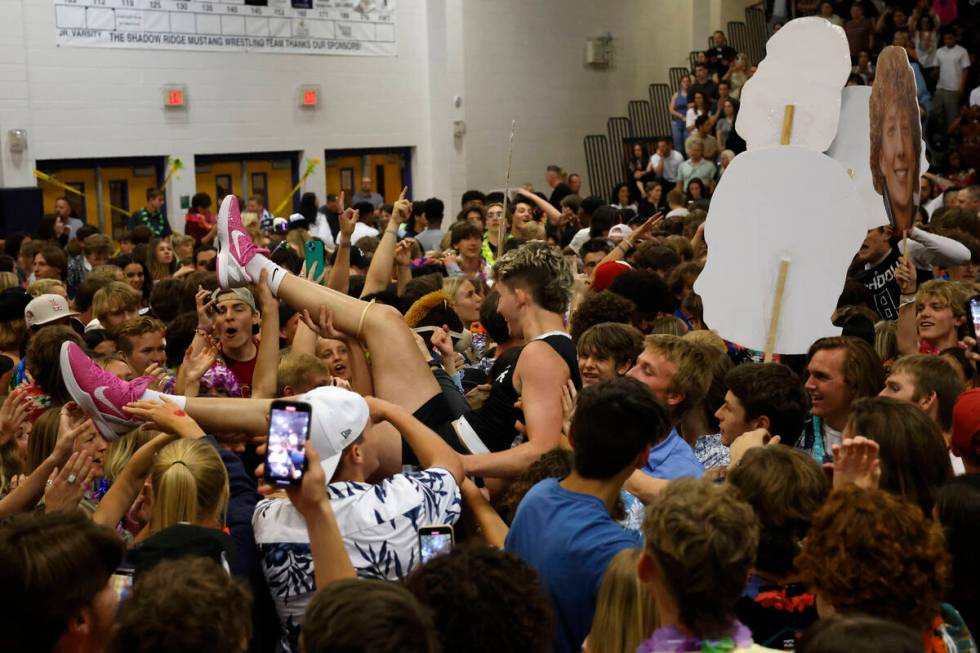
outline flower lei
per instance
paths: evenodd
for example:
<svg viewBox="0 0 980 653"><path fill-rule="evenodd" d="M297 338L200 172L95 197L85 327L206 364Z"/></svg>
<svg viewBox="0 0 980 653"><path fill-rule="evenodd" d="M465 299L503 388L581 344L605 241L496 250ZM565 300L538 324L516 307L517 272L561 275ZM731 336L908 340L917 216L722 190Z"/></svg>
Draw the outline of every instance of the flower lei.
<svg viewBox="0 0 980 653"><path fill-rule="evenodd" d="M668 626L655 630L649 639L645 641L636 649L636 653L677 653L688 652L713 653L728 653L738 648L749 648L753 643L750 630L742 623L735 621L733 625L733 632L730 636L719 639L701 639L695 636L687 636L674 626Z"/></svg>

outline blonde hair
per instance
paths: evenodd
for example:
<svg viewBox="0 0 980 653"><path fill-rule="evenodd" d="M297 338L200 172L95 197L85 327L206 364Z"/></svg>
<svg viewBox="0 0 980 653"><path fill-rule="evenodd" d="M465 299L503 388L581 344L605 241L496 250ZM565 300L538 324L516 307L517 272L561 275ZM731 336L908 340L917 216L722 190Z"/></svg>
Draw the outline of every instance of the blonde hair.
<svg viewBox="0 0 980 653"><path fill-rule="evenodd" d="M644 343L645 349L662 355L677 368L668 386L669 391L683 395L683 399L677 404L670 407L672 417L676 419L682 417L703 401L707 394L711 381L711 366L704 351L688 339L677 336L664 334L647 335Z"/></svg>
<svg viewBox="0 0 980 653"><path fill-rule="evenodd" d="M893 360L898 356L897 333L897 326L896 322L888 320L881 320L875 323L875 341L874 348L880 359L884 362Z"/></svg>
<svg viewBox="0 0 980 653"><path fill-rule="evenodd" d="M196 242L193 237L189 236L185 234L173 234L171 237L172 244L174 249L189 242Z"/></svg>
<svg viewBox="0 0 980 653"><path fill-rule="evenodd" d="M125 282L112 281L97 291L93 297L92 304L92 313L101 322L108 314L126 310L138 310L140 306L141 295Z"/></svg>
<svg viewBox="0 0 980 653"><path fill-rule="evenodd" d="M299 256L304 256L306 243L311 237L308 231L304 229L295 229L288 231L286 238L287 245L290 245Z"/></svg>
<svg viewBox="0 0 980 653"><path fill-rule="evenodd" d="M541 241L532 241L516 249L508 251L496 260L493 270L494 280L504 284L509 288L523 288L530 294L536 304L545 310L556 313L565 313L570 301L574 279L568 262L560 252Z"/></svg>
<svg viewBox="0 0 980 653"><path fill-rule="evenodd" d="M67 290L64 283L57 279L38 279L30 284L27 289L29 294L35 298L45 294L58 294L51 291L56 287L61 287L67 295Z"/></svg>
<svg viewBox="0 0 980 653"><path fill-rule="evenodd" d="M469 277L464 276L443 277L442 290L448 295L450 303L451 304L455 303L455 296L461 286L465 283L471 283L475 290L479 291L481 289Z"/></svg>
<svg viewBox="0 0 980 653"><path fill-rule="evenodd" d="M103 467L103 475L106 480L112 482L116 480L137 450L156 436L159 432L150 429L146 429L141 426L129 432L123 436L109 443L105 453ZM109 357L104 357L105 359L122 360Z"/></svg>
<svg viewBox="0 0 980 653"><path fill-rule="evenodd" d="M227 471L216 449L202 440L178 440L161 449L154 462L151 477L153 493L153 505L149 525L150 533L155 533L181 522L200 523L219 515L226 507L229 492Z"/></svg>
<svg viewBox="0 0 980 653"><path fill-rule="evenodd" d="M277 396L283 396L285 387L290 386L295 388L306 383L309 375L317 373L329 374L326 364L319 358L311 354L301 352L291 351L281 355L277 370Z"/></svg>
<svg viewBox="0 0 980 653"><path fill-rule="evenodd" d="M653 595L638 577L637 567L641 552L637 547L620 550L609 562L599 587L588 647L589 653L621 653L625 651L634 651L659 625Z"/></svg>
<svg viewBox="0 0 980 653"><path fill-rule="evenodd" d="M2 271L4 272L0 272L0 290L18 286L19 282L17 275L12 272Z"/></svg>
<svg viewBox="0 0 980 653"><path fill-rule="evenodd" d="M922 284L919 288L915 298L918 313L918 305L923 303L930 298L937 298L946 306L951 307L954 318L966 317L966 302L972 293L965 284L941 279L933 279Z"/></svg>
<svg viewBox="0 0 980 653"><path fill-rule="evenodd" d="M694 330L684 334L683 338L687 341L702 345L707 347L716 349L723 353L727 353L727 348L723 339L718 334L713 331L705 330Z"/></svg>

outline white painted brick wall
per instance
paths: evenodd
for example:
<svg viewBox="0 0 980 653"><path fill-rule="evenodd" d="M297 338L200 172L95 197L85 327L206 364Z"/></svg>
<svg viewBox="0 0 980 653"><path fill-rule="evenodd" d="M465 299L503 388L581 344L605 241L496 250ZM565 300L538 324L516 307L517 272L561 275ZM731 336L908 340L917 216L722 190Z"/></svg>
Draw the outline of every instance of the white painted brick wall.
<svg viewBox="0 0 980 653"><path fill-rule="evenodd" d="M449 212L456 210L460 193L467 188L502 187L507 137L512 117L520 123L514 152L513 183L528 181L543 189L543 168L551 162L584 173L583 135L603 131L608 115L625 115L627 99L645 97L648 82L665 80L667 67L685 62L693 43L703 44L706 34L695 34L695 13L709 11L709 0L398 0L398 55L391 58L196 52L56 47L53 8L49 0L0 0L0 186L32 185L31 169L37 159L178 154L190 165L194 154L294 150L319 158L326 148L409 146L417 148L413 160L415 197L437 194L446 198ZM616 65L607 71L590 70L583 64L585 39L609 31L614 35ZM188 85L187 111L163 110L160 88L169 82ZM313 113L297 108L296 92L301 83L323 86L322 106ZM17 161L6 147L6 130L17 127L29 129L29 153ZM186 171L174 190L180 194L194 191L192 169ZM461 139L452 138L452 120L465 119L468 133ZM323 193L323 179L308 183L309 189ZM463 97L461 109L451 107L455 94Z"/></svg>

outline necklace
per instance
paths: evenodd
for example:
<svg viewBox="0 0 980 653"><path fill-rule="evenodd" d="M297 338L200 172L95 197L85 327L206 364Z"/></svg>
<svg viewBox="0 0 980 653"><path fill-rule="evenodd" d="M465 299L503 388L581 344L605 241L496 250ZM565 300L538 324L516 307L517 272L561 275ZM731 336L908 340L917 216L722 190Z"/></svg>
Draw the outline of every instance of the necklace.
<svg viewBox="0 0 980 653"><path fill-rule="evenodd" d="M739 621L735 620L732 626L732 633L726 637L715 639L702 639L695 636L686 635L673 625L660 628L654 631L650 638L642 643L637 649L637 653L679 653L686 652L713 653L727 653L739 648L749 648L753 643L750 630Z"/></svg>

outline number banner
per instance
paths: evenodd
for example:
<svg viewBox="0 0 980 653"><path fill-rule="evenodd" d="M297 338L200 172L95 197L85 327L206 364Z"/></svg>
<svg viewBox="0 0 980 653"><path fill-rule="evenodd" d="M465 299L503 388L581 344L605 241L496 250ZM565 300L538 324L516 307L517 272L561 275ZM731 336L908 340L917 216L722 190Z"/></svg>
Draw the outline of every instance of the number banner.
<svg viewBox="0 0 980 653"><path fill-rule="evenodd" d="M54 0L57 45L118 48L235 51L335 55L396 56L395 0L200 0Z"/></svg>

